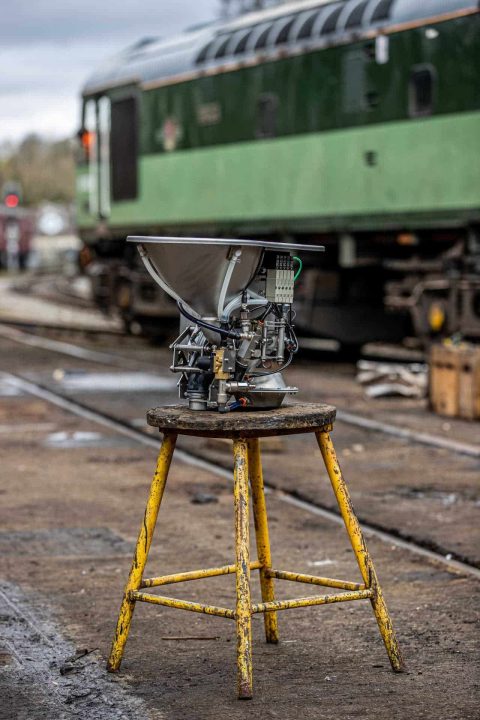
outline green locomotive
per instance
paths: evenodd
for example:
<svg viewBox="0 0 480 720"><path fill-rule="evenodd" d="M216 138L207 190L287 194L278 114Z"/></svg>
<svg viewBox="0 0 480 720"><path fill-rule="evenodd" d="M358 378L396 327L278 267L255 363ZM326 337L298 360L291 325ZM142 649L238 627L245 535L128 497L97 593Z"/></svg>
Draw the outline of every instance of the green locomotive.
<svg viewBox="0 0 480 720"><path fill-rule="evenodd" d="M306 266L299 289L298 329L353 345L373 339L396 339L412 329L420 337L457 331L480 339L480 12L477 0L313 0L286 4L231 21L195 28L171 40L145 39L111 60L90 78L83 91L81 150L77 182L78 222L98 301L105 307L119 307L127 323L172 315L172 308L141 271L134 253L124 241L127 234L184 235L280 239L328 246L319 266Z"/></svg>

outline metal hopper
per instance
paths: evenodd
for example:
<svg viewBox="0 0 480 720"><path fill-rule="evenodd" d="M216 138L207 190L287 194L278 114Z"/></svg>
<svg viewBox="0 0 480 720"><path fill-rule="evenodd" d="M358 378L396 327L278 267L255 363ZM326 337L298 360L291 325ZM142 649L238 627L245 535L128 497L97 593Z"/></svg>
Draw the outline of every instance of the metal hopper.
<svg viewBox="0 0 480 720"><path fill-rule="evenodd" d="M126 241L136 243L144 263L149 273L165 292L203 318L216 319L220 317L225 305L247 287L253 279L259 266L265 250L297 251L301 250L314 251L324 250L322 246L316 246L247 240L193 238L129 236Z"/></svg>

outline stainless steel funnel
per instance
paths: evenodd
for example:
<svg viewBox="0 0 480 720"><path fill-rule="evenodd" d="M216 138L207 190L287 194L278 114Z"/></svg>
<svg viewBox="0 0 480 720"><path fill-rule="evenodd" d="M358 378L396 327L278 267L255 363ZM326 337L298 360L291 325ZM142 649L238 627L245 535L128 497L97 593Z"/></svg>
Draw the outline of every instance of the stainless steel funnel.
<svg viewBox="0 0 480 720"><path fill-rule="evenodd" d="M323 246L315 246L247 240L192 238L129 236L126 241L136 243L146 267L152 277L170 296L186 305L201 317L215 319L220 316L226 303L243 291L251 282L256 273L265 250L298 251L324 251Z"/></svg>

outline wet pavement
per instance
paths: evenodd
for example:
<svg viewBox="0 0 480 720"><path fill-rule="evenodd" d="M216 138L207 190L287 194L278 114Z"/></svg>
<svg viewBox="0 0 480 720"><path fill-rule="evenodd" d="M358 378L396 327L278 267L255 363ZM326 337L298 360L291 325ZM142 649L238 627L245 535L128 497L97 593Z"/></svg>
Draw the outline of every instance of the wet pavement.
<svg viewBox="0 0 480 720"><path fill-rule="evenodd" d="M404 675L392 675L368 602L287 611L279 615L281 642L278 647L263 644L261 618L254 617L254 700L242 704L235 699L235 628L229 621L143 604L137 608L120 676L114 678L103 671L155 460L155 451L138 443L0 382L1 507L0 512L0 631L4 646L0 656L0 718L126 718L207 719L259 717L271 718L427 718L469 720L478 718L478 617L480 580L372 537L369 544L409 668ZM358 515L372 523L479 564L478 520L480 460L336 423L333 436ZM146 408L175 400L175 389L166 370L167 353L144 344L100 338L79 344L123 356L133 368L102 368L96 363L21 345L4 338L0 340L0 370L14 372L143 429ZM147 575L233 563L233 505L230 481L175 459L151 552ZM268 497L274 564L285 569L357 580L359 576L343 527L287 504L273 491ZM475 424L449 422L449 430L418 401L366 402L355 383L351 366L301 361L287 379L300 385L310 400L322 400L396 423L446 433L473 443L478 437ZM264 448L266 480L326 508L335 504L312 437L293 437ZM234 596L234 578L221 577L175 587L175 597L232 606ZM224 467L231 467L230 450L223 444L185 439L180 444ZM277 581L277 597L302 595L302 586ZM130 375L142 368L152 377ZM197 502L204 496L217 501Z"/></svg>

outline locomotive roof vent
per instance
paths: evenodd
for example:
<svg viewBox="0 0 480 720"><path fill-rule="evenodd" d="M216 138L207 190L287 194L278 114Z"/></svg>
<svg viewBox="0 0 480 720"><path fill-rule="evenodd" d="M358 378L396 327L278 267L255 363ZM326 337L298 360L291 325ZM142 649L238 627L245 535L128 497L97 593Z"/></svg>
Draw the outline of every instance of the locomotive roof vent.
<svg viewBox="0 0 480 720"><path fill-rule="evenodd" d="M83 90L85 96L103 92L111 87L132 83L141 83L152 87L172 78L188 77L195 69L199 71L205 66L220 67L228 62L238 62L244 58L275 57L291 47L300 50L318 48L338 42L349 42L370 29L382 30L388 26L419 21L428 23L431 18L446 18L453 13L468 14L480 11L477 0L324 0L304 0L280 5L270 9L244 15L232 21L221 23L217 22L192 28L178 36L165 39L147 38L109 59L89 78Z"/></svg>
<svg viewBox="0 0 480 720"><path fill-rule="evenodd" d="M292 4L288 6L289 12L285 12L285 6L274 11L253 14L220 28L216 36L202 47L195 60L196 65L237 57L244 54L272 51L283 45L290 45L354 30L361 27L365 28L377 23L385 23L390 17L394 0L329 0L322 2L308 3L307 9L302 2L300 9Z"/></svg>

